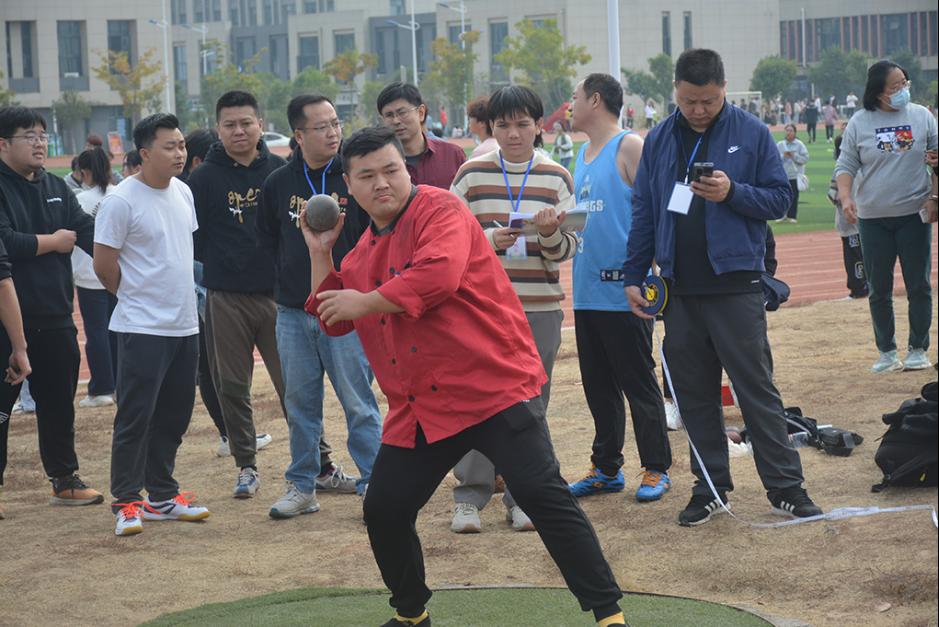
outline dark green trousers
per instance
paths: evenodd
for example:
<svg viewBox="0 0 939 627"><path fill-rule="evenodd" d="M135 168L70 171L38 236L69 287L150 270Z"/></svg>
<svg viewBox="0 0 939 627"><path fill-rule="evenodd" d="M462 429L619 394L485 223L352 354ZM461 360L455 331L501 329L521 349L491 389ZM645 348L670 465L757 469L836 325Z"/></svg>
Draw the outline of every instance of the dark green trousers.
<svg viewBox="0 0 939 627"><path fill-rule="evenodd" d="M893 306L893 292L894 270L897 258L899 259L908 302L909 331L908 348L928 350L929 344L929 334L932 318L932 297L930 284L932 225L922 223L918 213L902 217L859 219L858 223L865 271L869 285L869 303L876 344L881 353L896 350L895 325Z"/></svg>

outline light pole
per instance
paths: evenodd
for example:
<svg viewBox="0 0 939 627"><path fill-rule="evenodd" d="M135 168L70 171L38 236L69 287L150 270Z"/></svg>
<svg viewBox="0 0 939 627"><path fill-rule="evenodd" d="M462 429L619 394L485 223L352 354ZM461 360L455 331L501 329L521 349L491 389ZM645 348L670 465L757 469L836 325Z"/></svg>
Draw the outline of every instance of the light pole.
<svg viewBox="0 0 939 627"><path fill-rule="evenodd" d="M163 38L164 73L168 75L170 70L169 57L169 24L166 18L166 0L162 0L163 20L148 19L148 22L163 29ZM168 80L168 76L164 76L165 111L168 113L174 113L174 108L172 105L172 81Z"/></svg>
<svg viewBox="0 0 939 627"><path fill-rule="evenodd" d="M420 29L420 25L415 21L414 6L414 0L410 0L410 12L411 16L410 23L406 25L393 20L387 20L387 22L403 29L410 30L411 34L412 58L412 62L413 82L416 87L419 83L418 74L418 66L416 44L416 31Z"/></svg>
<svg viewBox="0 0 939 627"><path fill-rule="evenodd" d="M201 33L202 37L202 44L201 51L203 76L206 76L208 72L207 60L209 55L209 52L206 46L207 45L206 38L208 30L207 26L204 24L197 26L189 24L180 24L182 27L195 32Z"/></svg>
<svg viewBox="0 0 939 627"><path fill-rule="evenodd" d="M460 34L461 50L465 51L466 45L465 39L466 27L465 20L467 11L464 0L460 0L459 7L455 7L447 3L441 2L437 2L438 6L454 11L460 14ZM462 105L463 111L463 125L464 133L466 133L468 128L468 116L466 112L466 108L469 90L470 76L464 77L463 101ZM469 71L472 75L472 66Z"/></svg>

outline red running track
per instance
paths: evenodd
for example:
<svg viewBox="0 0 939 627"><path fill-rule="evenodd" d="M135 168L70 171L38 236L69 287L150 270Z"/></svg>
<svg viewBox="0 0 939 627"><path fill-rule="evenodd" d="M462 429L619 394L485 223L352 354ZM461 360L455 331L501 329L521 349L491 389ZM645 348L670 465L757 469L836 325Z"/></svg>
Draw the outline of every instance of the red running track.
<svg viewBox="0 0 939 627"><path fill-rule="evenodd" d="M779 262L778 277L788 283L792 291L789 302L785 306L799 306L821 301L840 299L848 296L840 238L834 230L782 235L777 237L777 257ZM574 320L571 297L571 265L565 262L562 267L560 279L567 297L562 304L565 316L565 326L572 327ZM934 287L939 283L939 259L937 246L933 245L931 282ZM898 264L895 270L895 293L901 294L905 292ZM79 342L84 348L84 337L80 315L76 310L74 318L79 331ZM79 380L86 381L89 376L87 360L83 360ZM933 241L937 240L937 230L934 226ZM255 361L260 362L258 354Z"/></svg>

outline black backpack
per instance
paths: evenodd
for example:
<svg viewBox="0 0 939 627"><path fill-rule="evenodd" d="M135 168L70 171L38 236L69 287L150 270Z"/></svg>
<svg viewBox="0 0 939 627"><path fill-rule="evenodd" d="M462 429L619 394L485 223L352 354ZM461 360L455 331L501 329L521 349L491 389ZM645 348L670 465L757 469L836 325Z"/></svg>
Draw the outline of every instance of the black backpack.
<svg viewBox="0 0 939 627"><path fill-rule="evenodd" d="M939 417L937 399L939 384L933 381L922 388L921 397L904 401L896 412L883 415L883 421L890 427L883 436L875 456L875 461L884 474L882 482L871 487L873 492L880 492L890 485L907 486L937 486L939 475L937 468L939 464Z"/></svg>

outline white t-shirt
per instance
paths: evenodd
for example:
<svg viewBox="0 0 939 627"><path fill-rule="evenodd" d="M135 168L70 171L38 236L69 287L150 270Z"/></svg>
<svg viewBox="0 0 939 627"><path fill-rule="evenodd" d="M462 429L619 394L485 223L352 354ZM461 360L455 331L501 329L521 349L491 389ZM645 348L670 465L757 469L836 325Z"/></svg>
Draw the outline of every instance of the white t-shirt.
<svg viewBox="0 0 939 627"><path fill-rule="evenodd" d="M850 93L846 98L846 106L853 109L857 107L856 106L858 101L858 97Z"/></svg>
<svg viewBox="0 0 939 627"><path fill-rule="evenodd" d="M195 293L193 289L193 245L192 234L198 227L192 193L186 184L174 177L166 189L154 189L133 176L124 180L101 202L95 222L95 242L120 250L118 261L121 271L121 279L117 294L118 302L109 325L110 331L176 337L198 334L198 324Z"/></svg>
<svg viewBox="0 0 939 627"><path fill-rule="evenodd" d="M101 290L105 289L98 279L94 271L92 258L83 250L76 246L72 252L72 265L74 282L76 286L86 289ZM77 190L76 198L85 212L93 216L96 214L99 205L104 195L98 186L84 190ZM114 190L114 185L108 185L106 194Z"/></svg>

